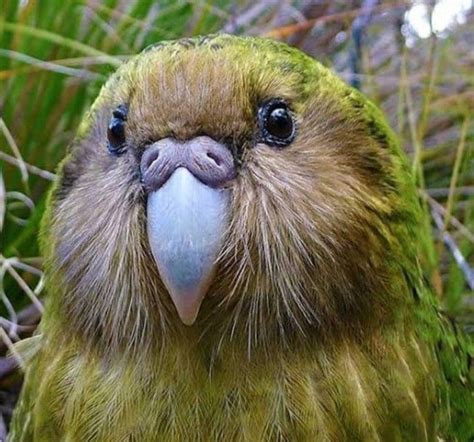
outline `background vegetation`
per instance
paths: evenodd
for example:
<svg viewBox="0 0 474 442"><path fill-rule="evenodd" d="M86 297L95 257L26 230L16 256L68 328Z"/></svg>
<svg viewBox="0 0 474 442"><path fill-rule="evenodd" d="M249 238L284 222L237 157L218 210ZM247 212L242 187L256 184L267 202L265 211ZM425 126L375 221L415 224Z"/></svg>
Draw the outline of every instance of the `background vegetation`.
<svg viewBox="0 0 474 442"><path fill-rule="evenodd" d="M321 0L267 1L133 0L2 0L0 6L0 352L32 331L41 311L42 273L36 237L48 187L81 119L109 74L126 59L156 41L219 31L266 36L286 41L321 60L382 107L410 156L422 196L432 216L436 268L432 280L446 310L463 320L467 329L472 329L474 305L474 168L473 157L474 125L472 114L474 107L473 2L464 0L414 1L328 1ZM0 358L0 378L13 369L4 359Z"/></svg>

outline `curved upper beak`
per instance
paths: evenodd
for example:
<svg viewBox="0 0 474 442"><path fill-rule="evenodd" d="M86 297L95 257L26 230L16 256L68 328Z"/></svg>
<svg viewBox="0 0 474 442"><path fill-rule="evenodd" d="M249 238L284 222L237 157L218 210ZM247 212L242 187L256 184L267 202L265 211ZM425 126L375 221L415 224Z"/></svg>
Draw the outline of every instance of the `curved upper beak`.
<svg viewBox="0 0 474 442"><path fill-rule="evenodd" d="M228 222L230 197L230 190L223 186L235 177L235 167L232 155L225 146L207 137L199 137L183 143L170 139L161 140L148 148L142 158L141 167L144 186L148 193L147 202L147 230L149 243L161 277L170 294L179 316L184 324L191 325L195 322L201 304L212 282L216 261Z"/></svg>

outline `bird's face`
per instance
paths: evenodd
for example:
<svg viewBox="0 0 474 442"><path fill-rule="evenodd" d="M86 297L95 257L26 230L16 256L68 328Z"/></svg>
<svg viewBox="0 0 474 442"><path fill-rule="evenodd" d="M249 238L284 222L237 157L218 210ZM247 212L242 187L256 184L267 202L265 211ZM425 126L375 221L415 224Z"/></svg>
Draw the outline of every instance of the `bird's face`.
<svg viewBox="0 0 474 442"><path fill-rule="evenodd" d="M140 341L146 334L175 332L189 327L231 338L238 336L255 343L313 332L322 336L342 330L359 330L361 324L390 320L397 292L385 288L402 252L411 254L400 237L400 220L413 215L403 200L406 172L387 128L367 101L314 61L287 46L264 40L220 36L207 39L186 40L154 47L127 63L109 80L80 129L55 191L50 231L52 264L60 270L64 316L86 334L116 339L121 329L128 340Z"/></svg>

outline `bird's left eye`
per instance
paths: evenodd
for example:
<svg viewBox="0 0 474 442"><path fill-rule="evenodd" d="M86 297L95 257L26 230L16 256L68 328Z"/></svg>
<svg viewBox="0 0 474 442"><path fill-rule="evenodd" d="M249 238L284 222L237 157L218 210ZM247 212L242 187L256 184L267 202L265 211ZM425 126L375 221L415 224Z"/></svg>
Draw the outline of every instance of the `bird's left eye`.
<svg viewBox="0 0 474 442"><path fill-rule="evenodd" d="M107 132L108 144L108 148L111 153L116 155L120 154L124 152L126 143L125 132L125 123L127 119L127 114L128 108L124 105L120 105L113 112L111 120L109 124Z"/></svg>
<svg viewBox="0 0 474 442"><path fill-rule="evenodd" d="M291 111L285 101L278 99L271 99L262 104L258 111L258 120L262 141L269 145L277 147L284 147L290 144L294 139L296 131L294 119Z"/></svg>

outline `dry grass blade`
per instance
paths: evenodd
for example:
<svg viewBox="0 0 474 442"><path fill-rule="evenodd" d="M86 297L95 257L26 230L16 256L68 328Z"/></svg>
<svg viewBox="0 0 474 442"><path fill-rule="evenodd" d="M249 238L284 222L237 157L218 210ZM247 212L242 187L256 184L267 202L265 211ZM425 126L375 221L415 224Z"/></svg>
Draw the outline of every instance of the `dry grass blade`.
<svg viewBox="0 0 474 442"><path fill-rule="evenodd" d="M15 166L20 167L20 165L24 165L25 168L31 173L41 177L49 181L53 181L57 176L53 173L42 169L13 157L0 151L0 159L6 162Z"/></svg>
<svg viewBox="0 0 474 442"><path fill-rule="evenodd" d="M130 24L138 28L149 32L150 24L145 20L138 19L118 9L113 9L101 4L96 1L91 1L88 6L95 11L105 13L109 19L112 18L119 21L123 25ZM153 25L152 29L160 34L164 38L171 38L173 37L172 33L164 31L164 30ZM165 14L167 10L160 10L161 14Z"/></svg>
<svg viewBox="0 0 474 442"><path fill-rule="evenodd" d="M29 35L37 38L46 40L61 46L64 46L90 56L99 56L104 58L110 64L117 67L121 64L121 61L115 57L109 55L95 48L80 42L49 31L17 23L3 22L2 25L5 30L12 32Z"/></svg>
<svg viewBox="0 0 474 442"><path fill-rule="evenodd" d="M0 234L2 231L5 217L6 207L6 193L4 181L3 176L1 169L0 170Z"/></svg>
<svg viewBox="0 0 474 442"><path fill-rule="evenodd" d="M21 356L16 350L11 339L10 338L3 328L4 327L0 327L0 339L4 342L8 349L8 350L13 358L14 357L18 364L23 370L25 366L25 365L23 360Z"/></svg>
<svg viewBox="0 0 474 442"><path fill-rule="evenodd" d="M467 284L470 290L474 290L474 270L470 266L455 240L449 233L445 231L445 227L442 218L438 212L434 211L433 210L432 215L438 229L442 234L441 236L443 241L450 251L456 262L463 273Z"/></svg>
<svg viewBox="0 0 474 442"><path fill-rule="evenodd" d="M408 76L406 70L401 72L402 78L402 82L405 93L405 99L407 110L411 141L413 148L412 170L413 174L417 179L418 185L421 189L425 187L423 172L421 161L423 150L422 142L418 136L416 113L411 88L407 78Z"/></svg>
<svg viewBox="0 0 474 442"><path fill-rule="evenodd" d="M47 70L53 72L65 73L65 75L69 75L71 71L63 71L59 68L48 69L49 64L53 64L55 67L68 66L82 66L80 67L99 65L107 65L108 61L100 56L90 56L88 57L78 57L63 59L52 60L45 62L38 60L39 64L34 63L33 65L18 67L14 69L0 71L0 81L9 79L22 74L30 74ZM77 75L78 77L90 80L104 80L106 77L88 70L82 69L78 69L73 72L85 73L85 76ZM121 55L116 57L119 60L123 63L132 57L129 55ZM47 63L46 67L44 63Z"/></svg>
<svg viewBox="0 0 474 442"><path fill-rule="evenodd" d="M360 15L369 12L373 14L378 14L388 10L402 7L407 5L409 2L405 1L386 5L381 5L370 9L370 11L366 8L359 8L332 14L304 21L294 24L283 26L272 30L263 34L267 37L274 38L285 38L299 32L313 28L316 24L325 24L338 21L351 20Z"/></svg>
<svg viewBox="0 0 474 442"><path fill-rule="evenodd" d="M447 217L447 210L433 198L429 195L427 191L422 191L422 197L426 199L433 210L438 212L444 216L444 224L447 222L451 224L463 235L472 243L474 244L474 233L470 230L462 223L455 217L451 215L452 216ZM445 229L447 228L445 224Z"/></svg>
<svg viewBox="0 0 474 442"><path fill-rule="evenodd" d="M264 12L278 4L280 2L273 0L266 0L262 1L259 1L252 5L247 9L237 16L230 18L228 22L223 28L223 31L229 33L235 33L240 27L247 26L252 22Z"/></svg>
<svg viewBox="0 0 474 442"><path fill-rule="evenodd" d="M0 57L1 55L33 65L38 70L46 70L82 79L89 81L101 79L102 75L91 72L85 69L76 69L64 66L53 62L40 60L22 53L4 49L0 49ZM8 71L5 73L0 72L0 80L3 73L3 78L7 78L8 74Z"/></svg>
<svg viewBox="0 0 474 442"><path fill-rule="evenodd" d="M444 229L442 233L446 230L449 224L453 209L454 199L458 182L460 175L461 162L464 156L466 141L467 132L469 125L469 118L465 117L461 129L460 140L456 152L455 162L454 165L450 182L448 198L446 205L446 210L444 216Z"/></svg>
<svg viewBox="0 0 474 442"><path fill-rule="evenodd" d="M3 262L2 264L6 270L13 278L21 288L28 296L32 302L38 310L38 311L43 312L43 306L38 298L36 293L32 290L11 264L10 259L5 258L1 258Z"/></svg>
<svg viewBox="0 0 474 442"><path fill-rule="evenodd" d="M22 179L25 185L27 185L28 179L28 171L19 149L15 141L3 119L0 116L0 129L7 141L7 142L11 149L14 155L17 162L18 167L21 173Z"/></svg>

